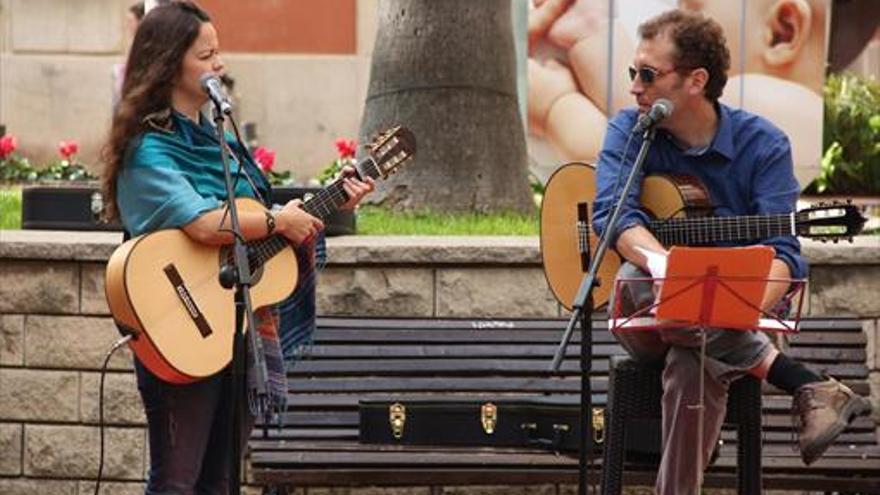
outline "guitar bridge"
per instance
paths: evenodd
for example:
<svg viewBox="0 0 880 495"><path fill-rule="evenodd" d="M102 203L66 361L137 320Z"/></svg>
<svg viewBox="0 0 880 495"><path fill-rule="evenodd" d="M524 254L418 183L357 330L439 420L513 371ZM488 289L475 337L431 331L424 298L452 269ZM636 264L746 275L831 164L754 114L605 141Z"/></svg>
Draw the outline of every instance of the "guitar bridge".
<svg viewBox="0 0 880 495"><path fill-rule="evenodd" d="M204 338L208 338L213 332L204 315L199 308L182 278L177 268L174 264L169 264L162 269L173 287L175 293L186 309L188 314L199 331Z"/></svg>
<svg viewBox="0 0 880 495"><path fill-rule="evenodd" d="M590 242L589 238L590 230L590 221L587 202L579 202L577 205L577 220L576 224L578 245L578 251L580 255L581 266L582 272L586 273L589 269L590 249Z"/></svg>

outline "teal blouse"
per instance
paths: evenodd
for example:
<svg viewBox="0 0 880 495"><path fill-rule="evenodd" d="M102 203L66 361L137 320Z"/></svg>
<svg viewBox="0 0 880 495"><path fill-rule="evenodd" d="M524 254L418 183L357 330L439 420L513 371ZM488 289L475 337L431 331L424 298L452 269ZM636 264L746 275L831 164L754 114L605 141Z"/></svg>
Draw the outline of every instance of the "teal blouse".
<svg viewBox="0 0 880 495"><path fill-rule="evenodd" d="M226 192L219 145L213 125L203 117L198 124L174 110L170 116L170 125L167 130L157 127L138 136L129 144L117 182L117 201L122 223L132 237L162 229L182 227L207 212L219 208L226 198ZM232 135L227 133L226 140L234 152L230 160L231 171L235 180L235 197L269 197L269 184L249 154L239 146ZM242 174L239 160L243 160L244 168L256 186L260 196L256 195L250 181Z"/></svg>

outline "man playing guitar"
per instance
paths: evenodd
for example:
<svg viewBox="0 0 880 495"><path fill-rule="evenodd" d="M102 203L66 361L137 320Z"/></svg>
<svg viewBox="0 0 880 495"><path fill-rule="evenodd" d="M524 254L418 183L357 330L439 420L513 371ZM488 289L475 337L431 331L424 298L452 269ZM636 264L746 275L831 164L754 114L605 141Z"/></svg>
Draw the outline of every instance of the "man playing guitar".
<svg viewBox="0 0 880 495"><path fill-rule="evenodd" d="M640 114L648 111L656 100L663 97L674 105L674 113L659 124L656 138L645 160L645 173L682 174L694 176L705 185L719 216L787 213L793 211L800 188L794 176L789 139L770 122L758 116L717 102L727 81L730 57L720 25L701 15L674 10L648 20L639 27L640 40L630 72L631 90L639 108L621 111L608 124L597 172L597 189L593 223L597 232L603 232L642 139L637 133L626 150L627 141ZM793 395L795 411L800 417L799 445L804 463L813 463L856 415L870 411L870 403L833 378L824 378L777 350L763 332L714 329L706 334L704 431L700 443L701 466L707 465L720 434L730 381L749 373ZM698 333L690 329L640 332L616 332L616 337L632 356L645 362L663 364L663 453L656 484L657 494L694 494L702 475L692 455L700 411L689 407L699 401L700 354ZM636 187L626 199L617 230L610 233L616 250L627 260L618 273L619 278L646 277L647 260L642 250L662 252L666 249L646 227L650 218L639 206L640 188ZM780 236L760 240L776 250L769 278L805 278L808 269L795 236ZM651 283L631 284L620 298L650 303L654 299ZM788 283L769 283L762 303L763 309L773 308L789 290Z"/></svg>

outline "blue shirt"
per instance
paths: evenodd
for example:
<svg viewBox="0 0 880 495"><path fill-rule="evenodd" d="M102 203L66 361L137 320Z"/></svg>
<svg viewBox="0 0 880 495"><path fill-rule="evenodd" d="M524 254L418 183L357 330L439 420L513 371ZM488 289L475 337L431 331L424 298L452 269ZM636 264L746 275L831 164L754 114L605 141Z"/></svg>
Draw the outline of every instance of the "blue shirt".
<svg viewBox="0 0 880 495"><path fill-rule="evenodd" d="M717 216L791 213L801 190L794 174L790 144L786 135L766 119L744 111L731 108L719 103L716 108L719 118L717 133L707 149L683 149L669 132L660 128L647 154L642 177L638 178L619 217L618 227L611 237L613 242L625 230L636 225L647 225L651 218L638 206L644 174L684 174L694 176L702 182L708 191ZM621 167L621 158L628 136L638 117L637 109L627 109L620 112L609 122L598 164L596 198L592 220L596 233L602 235L614 204L614 197L620 194L642 142L642 136L633 136L627 154L625 167ZM789 266L792 279L806 278L808 267L800 252L800 244L793 235L759 239L757 243L774 247L777 257Z"/></svg>
<svg viewBox="0 0 880 495"><path fill-rule="evenodd" d="M135 236L161 229L182 227L207 212L219 208L227 196L218 140L211 124L204 120L198 124L177 112L172 112L170 130L150 130L133 139L127 150L123 165L117 180L117 199L122 224L131 235ZM233 178L240 173L241 166L238 160L243 157L245 170L254 182L262 197L268 197L269 184L248 153L241 150L232 137L227 135L227 142L235 152L229 161ZM254 190L247 178L242 176L235 183L235 197L256 197Z"/></svg>

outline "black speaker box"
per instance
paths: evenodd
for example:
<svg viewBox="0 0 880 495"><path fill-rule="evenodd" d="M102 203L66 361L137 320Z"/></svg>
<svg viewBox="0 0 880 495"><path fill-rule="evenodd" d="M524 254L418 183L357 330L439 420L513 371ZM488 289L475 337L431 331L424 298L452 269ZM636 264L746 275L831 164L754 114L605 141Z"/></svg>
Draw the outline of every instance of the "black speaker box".
<svg viewBox="0 0 880 495"><path fill-rule="evenodd" d="M27 186L22 189L22 229L121 231L121 225L115 222L111 223L106 223L99 221L99 216L104 204L97 184L84 184L82 185L35 186Z"/></svg>

